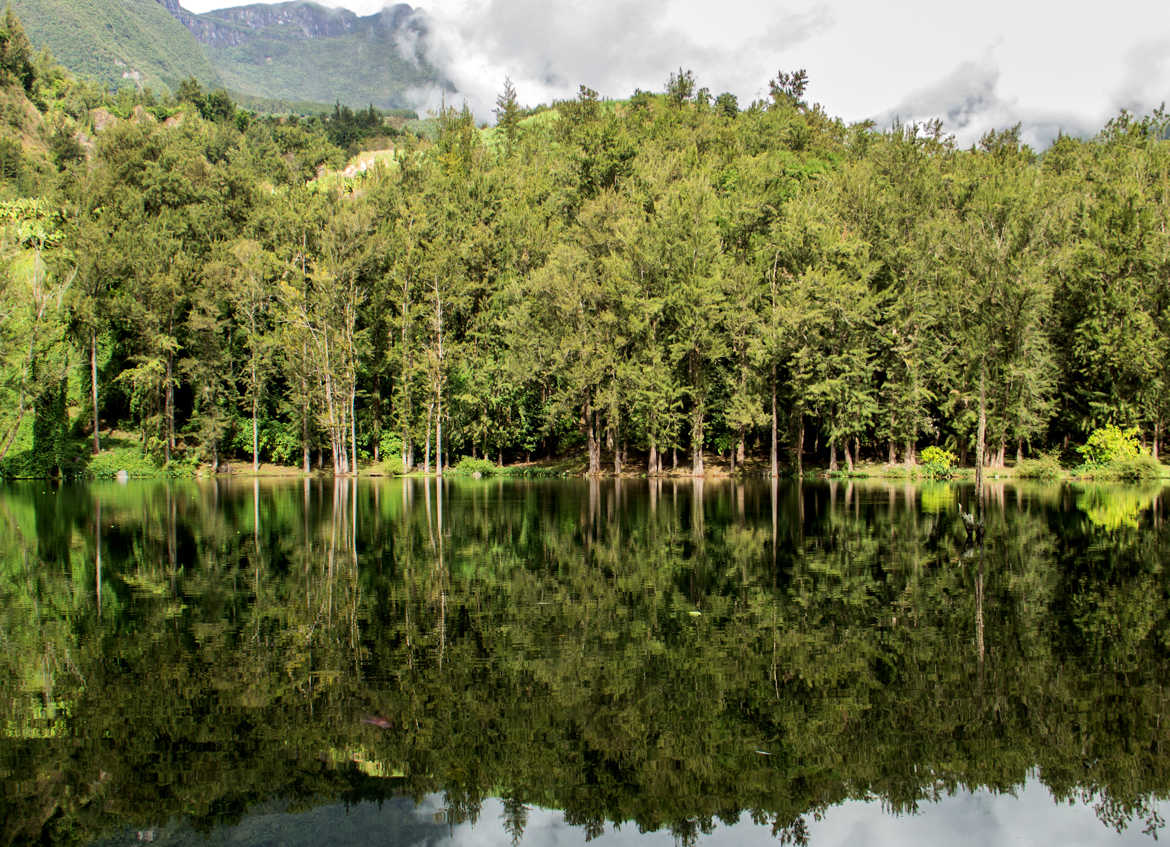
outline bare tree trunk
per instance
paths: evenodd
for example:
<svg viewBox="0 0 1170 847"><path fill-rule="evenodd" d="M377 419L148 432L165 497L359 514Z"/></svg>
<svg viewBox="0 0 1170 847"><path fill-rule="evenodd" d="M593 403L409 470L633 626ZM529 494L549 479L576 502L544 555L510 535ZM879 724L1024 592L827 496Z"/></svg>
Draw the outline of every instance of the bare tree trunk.
<svg viewBox="0 0 1170 847"><path fill-rule="evenodd" d="M432 418L434 409L434 403L428 403L427 414L427 420L424 444L425 448L424 459L424 473L430 475L431 439Z"/></svg>
<svg viewBox="0 0 1170 847"><path fill-rule="evenodd" d="M94 456L100 452L100 432L98 386L97 361L97 345L96 330L91 331L90 348L91 392L91 396L93 407L93 445L92 450Z"/></svg>
<svg viewBox="0 0 1170 847"><path fill-rule="evenodd" d="M773 367L772 381L771 404L771 430L770 453L770 461L771 477L774 479L778 478L779 473L778 464L778 432L777 403L775 379L775 371Z"/></svg>
<svg viewBox="0 0 1170 847"><path fill-rule="evenodd" d="M846 438L843 443L844 458L845 458L847 468L849 472L854 472L854 457L850 450L849 438Z"/></svg>
<svg viewBox="0 0 1170 847"><path fill-rule="evenodd" d="M356 448L356 372L350 384L349 408L350 420L350 439L352 463L352 472L356 476L358 472L358 456Z"/></svg>
<svg viewBox="0 0 1170 847"><path fill-rule="evenodd" d="M654 436L650 436L649 451L647 463L647 472L648 476L655 476L658 472L658 449Z"/></svg>
<svg viewBox="0 0 1170 847"><path fill-rule="evenodd" d="M443 474L442 443L442 410L441 389L437 391L436 402L436 410L435 463L436 473L440 478Z"/></svg>
<svg viewBox="0 0 1170 847"><path fill-rule="evenodd" d="M836 438L830 438L830 449L829 472L836 472L838 468L836 448Z"/></svg>
<svg viewBox="0 0 1170 847"><path fill-rule="evenodd" d="M803 458L805 435L805 431L803 411L797 413L797 435L795 451L795 464L797 479L803 478Z"/></svg>
<svg viewBox="0 0 1170 847"><path fill-rule="evenodd" d="M702 403L697 403L693 413L692 428L692 475L701 478L705 473L703 452L703 435L704 413Z"/></svg>
<svg viewBox="0 0 1170 847"><path fill-rule="evenodd" d="M251 365L252 393L252 461L254 473L258 472L258 394L256 388L256 368L254 356Z"/></svg>
<svg viewBox="0 0 1170 847"><path fill-rule="evenodd" d="M600 475L600 446L597 442L594 419L590 398L586 395L582 411L581 422L585 430L588 456L588 476L593 477Z"/></svg>
<svg viewBox="0 0 1170 847"><path fill-rule="evenodd" d="M303 412L302 433L302 465L303 473L307 475L311 472L310 437L309 435L310 419L310 407L308 399L308 395L307 382L302 379L302 388L306 399Z"/></svg>
<svg viewBox="0 0 1170 847"><path fill-rule="evenodd" d="M174 447L174 427L173 404L174 397L173 386L173 353L168 353L166 363L165 377L166 381L165 388L165 420L166 424L165 457L167 464L171 459L171 454Z"/></svg>
<svg viewBox="0 0 1170 847"><path fill-rule="evenodd" d="M982 497L983 489L983 472L986 454L986 368L981 371L980 381L976 447L976 466L975 470L976 482L976 520L982 519L983 509Z"/></svg>

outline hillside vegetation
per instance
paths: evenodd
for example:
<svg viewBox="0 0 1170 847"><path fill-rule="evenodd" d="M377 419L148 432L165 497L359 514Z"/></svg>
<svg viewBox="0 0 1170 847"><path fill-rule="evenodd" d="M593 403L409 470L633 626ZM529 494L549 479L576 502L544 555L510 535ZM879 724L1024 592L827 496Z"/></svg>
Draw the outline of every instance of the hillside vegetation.
<svg viewBox="0 0 1170 847"><path fill-rule="evenodd" d="M400 55L391 32L375 30L316 39L304 39L277 27L260 32L244 45L219 48L205 47L207 56L229 89L250 95L273 99L313 101L331 103L338 101L356 108L371 104L381 109L409 107L408 91L413 88L434 85L435 71L425 64L414 64Z"/></svg>
<svg viewBox="0 0 1170 847"><path fill-rule="evenodd" d="M371 104L383 109L408 107L410 89L435 86L440 75L420 56L405 57L398 42L419 35L421 24L410 7L402 5L366 17L305 2L238 7L196 15L159 0L10 0L35 46L48 48L56 60L75 74L95 79L112 88L148 88L163 94L175 91L182 80L192 77L208 88L226 87L254 108L267 111L322 112L338 102L358 109Z"/></svg>
<svg viewBox="0 0 1170 847"><path fill-rule="evenodd" d="M192 77L209 86L222 86L223 81L205 55L195 37L156 0L9 0L9 5L19 17L33 45L49 48L55 59L76 74L94 78L112 87L148 87L158 92L173 91L181 80Z"/></svg>

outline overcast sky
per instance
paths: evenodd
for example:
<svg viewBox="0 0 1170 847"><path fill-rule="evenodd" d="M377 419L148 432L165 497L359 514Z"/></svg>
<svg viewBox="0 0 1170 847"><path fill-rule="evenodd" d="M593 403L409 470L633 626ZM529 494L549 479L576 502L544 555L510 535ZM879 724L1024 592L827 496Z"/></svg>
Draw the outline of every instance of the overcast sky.
<svg viewBox="0 0 1170 847"><path fill-rule="evenodd" d="M1022 122L1028 139L1041 146L1056 132L1091 133L1123 107L1145 113L1170 98L1170 12L1165 4L1151 0L1118 0L1091 4L1084 0L990 0L967 4L922 0L778 0L590 0L414 0L433 21L428 50L480 117L487 119L506 74L512 78L522 103L533 104L573 95L582 82L608 96L626 97L636 88L661 91L670 72L680 67L693 70L701 87L735 93L743 106L767 93L767 83L779 70L808 69L811 99L845 120L920 120L937 116L966 145L988 130ZM384 0L324 0L366 15L379 10ZM184 7L197 12L241 3L217 0L182 0Z"/></svg>

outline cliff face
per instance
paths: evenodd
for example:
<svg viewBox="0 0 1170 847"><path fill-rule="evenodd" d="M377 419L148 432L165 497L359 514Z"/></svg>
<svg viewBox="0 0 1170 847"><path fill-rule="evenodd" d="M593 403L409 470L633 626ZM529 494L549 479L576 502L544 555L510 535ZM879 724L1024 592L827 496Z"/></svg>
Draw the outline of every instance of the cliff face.
<svg viewBox="0 0 1170 847"><path fill-rule="evenodd" d="M331 9L309 2L289 2L277 4L256 4L217 10L197 15L182 9L178 0L157 0L174 16L185 25L201 44L214 48L240 47L258 39L307 40L335 38L353 34L384 36L404 27L418 33L422 31L421 16L416 16L410 5L398 4L373 15L361 17L346 9Z"/></svg>

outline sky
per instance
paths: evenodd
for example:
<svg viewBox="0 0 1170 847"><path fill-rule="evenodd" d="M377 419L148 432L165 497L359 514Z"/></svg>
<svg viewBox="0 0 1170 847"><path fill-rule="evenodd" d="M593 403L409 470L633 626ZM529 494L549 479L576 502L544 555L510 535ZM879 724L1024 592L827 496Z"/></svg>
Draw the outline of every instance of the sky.
<svg viewBox="0 0 1170 847"><path fill-rule="evenodd" d="M779 0L590 0L413 0L432 22L426 53L448 76L479 118L488 119L506 75L512 79L522 103L530 105L573 96L582 82L609 97L627 97L637 88L661 92L672 70L693 70L699 86L736 94L742 107L767 94L769 82L778 72L806 68L810 82L807 98L849 122L871 119L882 125L939 118L962 145L973 143L985 132L1021 123L1025 139L1041 148L1058 132L1090 135L1123 108L1145 114L1170 99L1170 10L1154 0L1112 0L1108 4L1074 0L983 0L976 4L915 0ZM324 0L324 5L343 6L363 15L378 12L385 0ZM242 0L181 0L195 13L236 4ZM434 107L435 92L420 93L419 107Z"/></svg>

